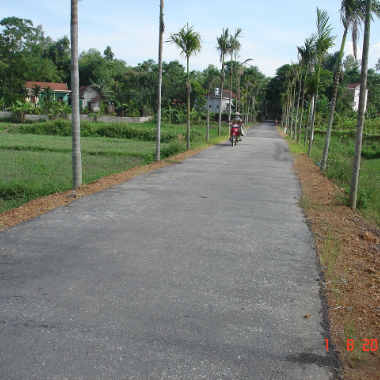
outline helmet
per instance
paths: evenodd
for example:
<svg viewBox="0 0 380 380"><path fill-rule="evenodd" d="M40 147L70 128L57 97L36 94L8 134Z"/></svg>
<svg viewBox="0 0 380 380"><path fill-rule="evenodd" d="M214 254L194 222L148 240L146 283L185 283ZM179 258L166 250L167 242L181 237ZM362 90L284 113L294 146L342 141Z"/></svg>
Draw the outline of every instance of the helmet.
<svg viewBox="0 0 380 380"><path fill-rule="evenodd" d="M234 115L235 116L241 116L239 112L235 112Z"/></svg>

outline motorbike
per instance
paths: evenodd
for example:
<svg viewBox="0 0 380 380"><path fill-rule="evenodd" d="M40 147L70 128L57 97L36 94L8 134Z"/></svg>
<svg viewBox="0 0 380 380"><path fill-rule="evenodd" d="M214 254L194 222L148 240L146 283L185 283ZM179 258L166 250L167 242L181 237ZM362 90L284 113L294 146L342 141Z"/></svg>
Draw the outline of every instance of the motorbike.
<svg viewBox="0 0 380 380"><path fill-rule="evenodd" d="M239 125L237 124L233 124L231 125L230 134L230 138L232 146L236 145L237 141L238 141L239 133Z"/></svg>

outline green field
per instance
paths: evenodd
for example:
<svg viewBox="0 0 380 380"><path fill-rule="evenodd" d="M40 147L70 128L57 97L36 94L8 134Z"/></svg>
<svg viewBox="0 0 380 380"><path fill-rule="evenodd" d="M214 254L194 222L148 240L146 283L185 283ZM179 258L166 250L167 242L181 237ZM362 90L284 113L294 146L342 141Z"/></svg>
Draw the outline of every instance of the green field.
<svg viewBox="0 0 380 380"><path fill-rule="evenodd" d="M67 136L67 123L63 124L59 121L18 126L0 122L0 159L2 163L0 170L0 213L23 204L30 200L54 193L72 189L72 176L71 137ZM92 137L81 137L83 184L88 183L111 174L118 173L139 165L143 165L154 161L156 146L155 137L156 125L151 123L134 125L122 126L93 122L86 125L83 132ZM186 126L162 125L162 132L161 153L161 159L182 152L186 150ZM192 137L191 148L197 148L205 144L206 126L192 126ZM222 137L217 138L217 128L214 124L210 130L210 145L225 140L227 131L226 125L222 130ZM117 135L134 133L134 138L107 137L97 135L101 133ZM28 129L35 133L45 132L50 134L30 134Z"/></svg>

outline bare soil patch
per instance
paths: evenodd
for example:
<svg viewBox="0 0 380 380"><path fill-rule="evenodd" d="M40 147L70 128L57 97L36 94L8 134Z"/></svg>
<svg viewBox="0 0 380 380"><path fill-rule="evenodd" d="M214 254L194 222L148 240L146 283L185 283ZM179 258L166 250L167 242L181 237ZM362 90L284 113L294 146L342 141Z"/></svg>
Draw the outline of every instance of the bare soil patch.
<svg viewBox="0 0 380 380"><path fill-rule="evenodd" d="M380 307L379 303L380 291L380 230L365 220L357 213L342 204L343 190L328 180L305 154L295 156L294 169L301 182L303 194L300 202L307 216L307 220L314 235L324 277L322 283L328 302L331 340L329 347L335 346L341 359L344 379L357 380L371 380L380 379L380 347L375 351L375 342L380 344ZM141 174L179 162L199 152L199 150L191 150L166 160L155 162L149 165L137 167L122 173L112 175L82 186L76 192L70 191L55 194L31 201L22 206L0 214L0 231L11 227L80 198L106 189ZM347 339L354 338L354 348L351 352L352 345L347 346Z"/></svg>
<svg viewBox="0 0 380 380"><path fill-rule="evenodd" d="M329 180L305 154L295 156L294 169L302 185L302 196L301 203L314 236L324 276L322 284L328 302L331 337L341 359L344 379L357 380L371 380L380 379L380 307L379 303L380 291L380 230L351 209L345 206L342 201L345 196L343 190Z"/></svg>

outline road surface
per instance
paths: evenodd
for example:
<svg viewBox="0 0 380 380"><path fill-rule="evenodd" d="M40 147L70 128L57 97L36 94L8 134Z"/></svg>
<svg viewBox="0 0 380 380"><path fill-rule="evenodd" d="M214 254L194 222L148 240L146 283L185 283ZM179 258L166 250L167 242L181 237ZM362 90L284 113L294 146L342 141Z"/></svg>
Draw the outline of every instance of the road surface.
<svg viewBox="0 0 380 380"><path fill-rule="evenodd" d="M335 378L336 357L326 350L325 340L328 336L325 327L316 254L312 236L298 203L301 191L299 182L292 170L292 159L286 143L270 123L261 123L251 128L244 140L233 147L227 141L191 157L181 163L141 175L105 191L81 199L0 233L0 379L76 380L115 379L154 380L158 379L257 380L323 380Z"/></svg>

